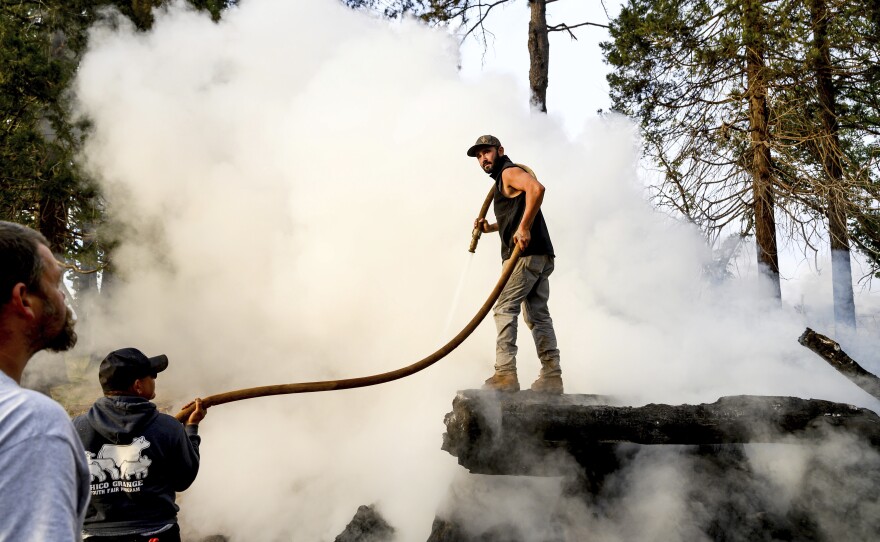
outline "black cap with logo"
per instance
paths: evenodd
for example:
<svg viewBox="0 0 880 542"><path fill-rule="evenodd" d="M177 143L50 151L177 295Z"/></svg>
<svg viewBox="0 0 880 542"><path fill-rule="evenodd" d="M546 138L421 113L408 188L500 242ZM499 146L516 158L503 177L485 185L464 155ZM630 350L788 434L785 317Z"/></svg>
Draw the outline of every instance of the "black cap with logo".
<svg viewBox="0 0 880 542"><path fill-rule="evenodd" d="M485 147L501 147L501 143L495 136L489 135L483 135L478 138L475 144L470 147L467 152L467 155L471 157L476 157L477 152L480 148Z"/></svg>
<svg viewBox="0 0 880 542"><path fill-rule="evenodd" d="M99 381L104 391L125 391L138 379L148 376L154 376L168 367L168 357L164 355L148 357L136 348L124 348L110 353L102 360L99 370Z"/></svg>

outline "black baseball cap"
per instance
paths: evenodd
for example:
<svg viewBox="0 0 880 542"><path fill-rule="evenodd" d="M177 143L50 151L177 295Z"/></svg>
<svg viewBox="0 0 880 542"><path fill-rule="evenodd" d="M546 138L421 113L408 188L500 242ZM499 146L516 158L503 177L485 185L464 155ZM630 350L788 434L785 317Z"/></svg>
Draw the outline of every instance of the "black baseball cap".
<svg viewBox="0 0 880 542"><path fill-rule="evenodd" d="M486 147L502 147L499 139L494 136L490 135L483 135L478 138L475 144L470 147L467 152L467 155L471 157L476 157L477 151L479 148Z"/></svg>
<svg viewBox="0 0 880 542"><path fill-rule="evenodd" d="M148 376L157 374L168 367L168 357L164 355L148 357L138 349L129 347L111 352L102 360L99 370L99 381L104 391L125 391L138 379Z"/></svg>

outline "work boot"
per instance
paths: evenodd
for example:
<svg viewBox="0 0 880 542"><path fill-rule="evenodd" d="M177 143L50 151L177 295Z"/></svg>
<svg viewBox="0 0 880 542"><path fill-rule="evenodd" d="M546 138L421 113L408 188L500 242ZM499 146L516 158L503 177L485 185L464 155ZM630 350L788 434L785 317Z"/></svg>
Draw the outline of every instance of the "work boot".
<svg viewBox="0 0 880 542"><path fill-rule="evenodd" d="M563 384L561 376L558 375L554 376L540 376L531 386L532 391L551 394L561 394L564 392L563 388Z"/></svg>
<svg viewBox="0 0 880 542"><path fill-rule="evenodd" d="M516 373L508 374L496 374L487 379L482 387L485 390L493 390L507 392L515 392L520 390L520 387Z"/></svg>

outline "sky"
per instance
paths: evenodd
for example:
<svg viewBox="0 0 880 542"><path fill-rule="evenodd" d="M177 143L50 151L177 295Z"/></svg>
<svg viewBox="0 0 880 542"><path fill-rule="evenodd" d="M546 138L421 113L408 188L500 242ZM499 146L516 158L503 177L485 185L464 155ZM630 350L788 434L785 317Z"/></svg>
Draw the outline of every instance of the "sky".
<svg viewBox="0 0 880 542"><path fill-rule="evenodd" d="M609 68L604 64L599 43L610 39L607 29L593 26L585 26L572 30L577 39L572 39L568 33L560 31L550 33L550 65L547 103L549 116L562 124L569 135L576 136L582 131L584 122L599 110L609 111L608 85L605 76ZM462 75L468 79L477 79L489 73L505 74L514 78L517 90L521 93L525 107L529 99L527 32L530 13L527 2L510 2L493 9L485 27L489 32L485 48L479 36L467 37L462 44ZM572 25L588 22L604 25L619 12L621 3L612 1L600 2L581 2L570 0L560 0L547 7L547 21L549 25L567 24Z"/></svg>
<svg viewBox="0 0 880 542"><path fill-rule="evenodd" d="M559 338L566 392L610 395L620 404L707 402L732 394L792 395L841 401L876 409L878 403L795 342L806 325L829 325L821 283L803 289L817 310L767 301L768 289L744 255L741 275L719 283L706 280L701 271L713 258L697 230L654 211L644 197L637 127L625 118L592 114L608 105L598 96L602 66L570 52L570 60L551 61L550 115L530 111L522 77L510 71L501 33L482 71L450 35L409 20L392 23L344 8L334 1L248 0L228 12L217 25L180 5L157 14L154 29L142 35L120 20L95 27L74 88L78 112L94 122L82 161L102 184L114 228L121 240L115 262L121 279L112 292L95 301L80 326L81 349L100 353L135 345L149 355L168 354L170 365L157 382L157 400L173 410L193 398L250 386L363 376L407 366L445 343L444 328L463 326L485 299L500 271L497 238L485 234L475 255L466 253L473 222L491 181L464 152L483 132L498 134L512 158L531 165L547 188L543 207L557 255L549 302ZM333 540L361 504L375 503L404 541L426 539L434 516L455 492L479 491L451 456L440 450L443 419L457 390L478 387L492 372L495 332L489 319L452 355L420 374L377 388L251 400L212 408L201 427L203 461L198 481L181 497L181 520L188 535L228 534L232 540ZM634 495L627 513L602 524L605 540L624 539L639 509L667 513ZM878 369L876 322L850 343L868 368ZM520 382L531 383L539 368L527 331L520 326ZM690 520L684 507L677 520L659 523L671 535ZM673 461L663 475L687 479L687 468ZM801 480L796 469L779 480L792 488ZM535 493L526 491L522 507L535 510ZM556 72L570 61L573 84ZM585 27L578 47L599 31ZM521 5L502 12L519 21ZM844 442L839 449L856 454L856 444Z"/></svg>

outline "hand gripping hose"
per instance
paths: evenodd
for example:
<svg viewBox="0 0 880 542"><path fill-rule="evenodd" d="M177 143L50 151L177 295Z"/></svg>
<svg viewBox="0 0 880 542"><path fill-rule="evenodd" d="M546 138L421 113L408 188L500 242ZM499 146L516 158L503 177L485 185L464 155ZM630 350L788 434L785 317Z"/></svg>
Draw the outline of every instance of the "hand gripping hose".
<svg viewBox="0 0 880 542"><path fill-rule="evenodd" d="M493 202L495 187L493 185L484 201L479 214L479 219L484 219L488 211L489 206ZM479 225L472 231L472 239L469 248L469 252L475 253L476 248L482 232L482 230Z"/></svg>
<svg viewBox="0 0 880 542"><path fill-rule="evenodd" d="M206 397L202 399L202 404L205 408L230 402L266 396L339 390L371 386L386 383L412 375L432 365L456 349L478 326L488 313L497 300L510 277L520 256L520 249L515 245L510 257L505 263L500 277L488 298L477 313L459 333L441 348L425 358L412 364L393 371L369 376L347 379L263 386L232 391ZM179 421L185 422L196 407L192 404L183 409L175 416ZM484 218L488 207L484 204L480 218Z"/></svg>

